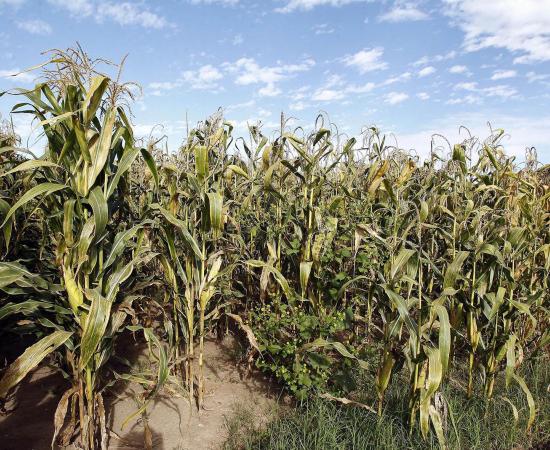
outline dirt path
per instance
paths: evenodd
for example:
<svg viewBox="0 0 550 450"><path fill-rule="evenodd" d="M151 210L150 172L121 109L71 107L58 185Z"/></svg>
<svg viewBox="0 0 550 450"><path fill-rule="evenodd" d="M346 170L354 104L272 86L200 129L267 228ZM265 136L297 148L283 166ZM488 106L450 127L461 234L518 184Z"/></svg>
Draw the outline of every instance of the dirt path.
<svg viewBox="0 0 550 450"><path fill-rule="evenodd" d="M218 449L227 437L226 421L237 408L250 409L259 422L263 421L277 403L277 392L271 392L270 384L258 374L245 378L235 365L234 341L228 338L222 343L211 341L205 342L205 376L206 382L205 409L199 414L195 407L191 408L186 398L173 395L161 394L147 409L154 450L185 450ZM0 449L5 450L45 450L50 448L53 431L53 417L58 400L68 385L63 378L46 367L41 367L23 381L15 396L18 407L7 416L0 416ZM122 391L106 398L106 402L111 404L108 422L112 431L108 449L144 449L144 428L141 418L132 419L121 431L121 424L126 417L137 409L135 394L142 389L129 383Z"/></svg>

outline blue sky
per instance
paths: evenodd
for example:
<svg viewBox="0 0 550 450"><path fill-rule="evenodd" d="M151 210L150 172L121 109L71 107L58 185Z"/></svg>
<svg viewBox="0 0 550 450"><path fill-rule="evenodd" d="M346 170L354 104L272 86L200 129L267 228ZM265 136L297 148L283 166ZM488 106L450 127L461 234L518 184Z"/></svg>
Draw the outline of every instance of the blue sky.
<svg viewBox="0 0 550 450"><path fill-rule="evenodd" d="M489 134L488 121L493 128L504 128L510 136L503 141L508 153L523 157L525 146L536 146L540 161L550 161L550 0L444 0L440 1L352 0L148 0L134 1L94 0L0 0L0 90L32 86L34 75L26 73L15 77L9 76L44 60L43 50L73 46L77 40L91 56L119 61L128 52L124 78L140 83L144 92L133 107L134 121L139 135L166 134L170 148L176 148L185 134L186 121L192 124L223 107L227 118L235 123L237 133L244 133L246 125L261 121L266 133L278 126L281 111L295 118L293 123L311 129L318 112L325 111L342 132L356 137L364 126L376 125L386 133L393 133L401 148L413 148L422 156L428 154L432 133L440 133L455 141L468 136L458 128L463 124L482 139ZM16 115L14 123L32 148L40 145L26 118ZM7 118L15 97L0 97L0 113Z"/></svg>

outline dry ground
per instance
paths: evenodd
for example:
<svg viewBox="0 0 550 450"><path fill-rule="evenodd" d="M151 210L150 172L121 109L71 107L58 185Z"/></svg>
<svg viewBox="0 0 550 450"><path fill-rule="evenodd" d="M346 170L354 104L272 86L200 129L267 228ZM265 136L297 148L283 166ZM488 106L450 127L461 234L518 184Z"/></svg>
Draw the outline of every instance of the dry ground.
<svg viewBox="0 0 550 450"><path fill-rule="evenodd" d="M206 389L204 410L199 414L195 406L191 408L187 399L172 395L162 394L148 406L148 422L155 450L194 450L219 448L227 437L226 420L238 408L250 408L259 422L264 421L277 402L277 391L258 373L246 377L235 363L235 341L229 337L220 343L210 339L205 344L205 367ZM47 367L40 367L22 382L14 397L14 411L0 418L0 450L45 450L50 448L53 431L53 416L60 397L69 384L60 375ZM121 431L121 423L126 417L137 409L135 398L141 388L132 384L125 384L104 397L107 403L111 405L109 418L110 430L109 449L144 449L144 428L141 418L133 419ZM140 364L140 356L135 363Z"/></svg>

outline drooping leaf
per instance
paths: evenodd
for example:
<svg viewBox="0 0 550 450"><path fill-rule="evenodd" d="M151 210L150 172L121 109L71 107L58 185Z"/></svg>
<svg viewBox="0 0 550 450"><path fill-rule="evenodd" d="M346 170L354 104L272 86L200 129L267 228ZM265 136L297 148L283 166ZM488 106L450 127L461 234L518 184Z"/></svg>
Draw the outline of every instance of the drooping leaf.
<svg viewBox="0 0 550 450"><path fill-rule="evenodd" d="M48 355L68 340L72 336L73 332L63 331L56 331L45 337L26 349L24 353L13 362L5 371L0 382L0 398L4 398L10 389L17 384Z"/></svg>
<svg viewBox="0 0 550 450"><path fill-rule="evenodd" d="M1 229L6 223L17 210L33 199L40 195L49 195L53 193L66 188L66 186L58 183L42 183L33 187L24 193L19 199L10 209L4 217L4 221L0 226Z"/></svg>

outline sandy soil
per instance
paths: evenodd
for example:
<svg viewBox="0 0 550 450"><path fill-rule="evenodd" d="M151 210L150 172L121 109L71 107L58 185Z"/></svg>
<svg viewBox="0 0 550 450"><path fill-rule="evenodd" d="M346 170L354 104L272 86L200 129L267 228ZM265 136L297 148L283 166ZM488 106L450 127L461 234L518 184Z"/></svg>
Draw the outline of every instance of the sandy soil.
<svg viewBox="0 0 550 450"><path fill-rule="evenodd" d="M204 410L200 412L183 397L163 393L147 407L148 425L152 433L153 448L160 450L195 450L220 448L227 436L226 421L237 408L251 409L259 422L263 422L277 404L277 393L265 379L257 373L246 377L235 363L235 343L230 337L220 343L212 340L205 343L205 368L206 390ZM22 382L15 395L15 410L6 416L0 416L0 450L43 450L50 449L53 432L53 417L58 400L69 384L58 374L46 367L40 367ZM105 397L106 403L111 405L108 420L110 430L109 449L144 449L144 428L141 418L132 419L121 431L121 423L126 417L137 409L135 399L141 388L132 384L126 384Z"/></svg>

